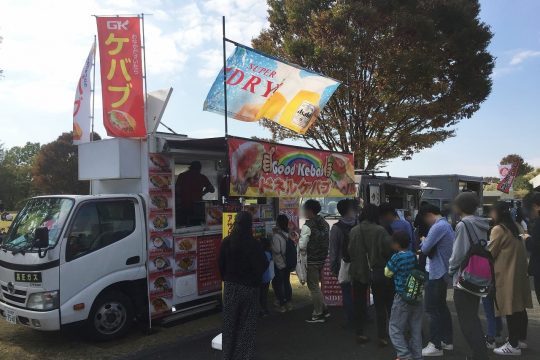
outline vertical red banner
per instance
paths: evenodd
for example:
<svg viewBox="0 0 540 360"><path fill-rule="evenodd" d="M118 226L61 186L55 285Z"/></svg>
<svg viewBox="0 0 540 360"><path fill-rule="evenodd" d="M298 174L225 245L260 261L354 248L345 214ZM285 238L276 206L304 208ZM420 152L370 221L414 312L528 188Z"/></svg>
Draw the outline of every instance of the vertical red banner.
<svg viewBox="0 0 540 360"><path fill-rule="evenodd" d="M99 45L100 59L104 125L109 136L118 137L141 138L146 136L142 64L140 17L97 17L98 41Z"/></svg>

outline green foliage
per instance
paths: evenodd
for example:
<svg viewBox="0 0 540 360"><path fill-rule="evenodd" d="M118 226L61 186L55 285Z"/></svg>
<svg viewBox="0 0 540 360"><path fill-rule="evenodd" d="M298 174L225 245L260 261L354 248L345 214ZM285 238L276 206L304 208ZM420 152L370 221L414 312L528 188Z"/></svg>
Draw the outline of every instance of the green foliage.
<svg viewBox="0 0 540 360"><path fill-rule="evenodd" d="M0 166L0 199L2 199L6 208L11 209L16 208L19 202L24 199L32 196L31 178L31 170L36 156L40 148L40 144L28 142L23 146L16 146L8 150L2 150Z"/></svg>
<svg viewBox="0 0 540 360"><path fill-rule="evenodd" d="M262 124L271 130L275 140L290 138L303 139L313 147L355 153L356 168L373 169L394 158L410 159L414 153L430 147L455 135L455 125L462 119L471 117L490 93L492 84L490 77L494 66L494 59L487 49L492 36L489 26L479 20L480 7L477 0L448 0L444 1L404 0L373 1L369 0L268 0L269 9L268 13L269 27L253 40L253 47L340 80L348 85L342 85L334 95L306 136L301 136L268 121Z"/></svg>
<svg viewBox="0 0 540 360"><path fill-rule="evenodd" d="M501 159L500 163L501 165L508 164L512 164L519 163L520 165L518 172L518 176L522 176L527 174L533 171L534 167L524 161L523 157L517 154L509 154Z"/></svg>

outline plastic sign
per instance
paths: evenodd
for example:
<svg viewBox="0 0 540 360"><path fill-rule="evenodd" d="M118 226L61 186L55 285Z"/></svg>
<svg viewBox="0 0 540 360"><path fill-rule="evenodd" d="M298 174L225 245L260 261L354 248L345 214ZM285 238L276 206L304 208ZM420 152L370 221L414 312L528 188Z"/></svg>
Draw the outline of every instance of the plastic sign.
<svg viewBox="0 0 540 360"><path fill-rule="evenodd" d="M108 135L114 137L141 138L146 136L146 130L144 114L144 102L141 45L140 26L140 17L97 17L98 40L99 44L103 106L103 121Z"/></svg>
<svg viewBox="0 0 540 360"><path fill-rule="evenodd" d="M350 197L355 195L354 166L353 154L332 153L327 151L314 150L251 140L235 138L229 138L228 143L230 167L230 188L229 192L231 196L264 197Z"/></svg>
<svg viewBox="0 0 540 360"><path fill-rule="evenodd" d="M273 121L297 133L304 134L314 122L340 83L337 81L294 65L288 64L245 47L238 46L233 54L228 60L225 68L227 89L227 105L228 115L236 119L249 122L258 121L264 119ZM211 88L204 104L204 110L224 114L224 93L223 68Z"/></svg>

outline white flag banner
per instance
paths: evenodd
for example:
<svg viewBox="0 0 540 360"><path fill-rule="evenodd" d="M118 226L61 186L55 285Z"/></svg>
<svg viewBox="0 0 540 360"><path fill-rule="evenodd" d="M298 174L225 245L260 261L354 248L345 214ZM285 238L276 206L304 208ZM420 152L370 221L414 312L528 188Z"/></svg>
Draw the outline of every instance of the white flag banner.
<svg viewBox="0 0 540 360"><path fill-rule="evenodd" d="M85 143L90 141L91 123L91 101L91 92L92 86L91 81L91 70L95 52L96 45L94 42L85 63L77 86L74 103L73 118L73 143L78 144Z"/></svg>

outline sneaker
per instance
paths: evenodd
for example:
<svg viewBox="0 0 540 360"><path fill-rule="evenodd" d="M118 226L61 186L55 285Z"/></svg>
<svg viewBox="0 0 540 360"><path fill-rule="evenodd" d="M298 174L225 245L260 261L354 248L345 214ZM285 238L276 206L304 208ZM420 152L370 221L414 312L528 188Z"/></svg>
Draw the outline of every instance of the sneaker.
<svg viewBox="0 0 540 360"><path fill-rule="evenodd" d="M291 302L287 302L285 305L285 306L287 310L288 311L292 311L294 308Z"/></svg>
<svg viewBox="0 0 540 360"><path fill-rule="evenodd" d="M520 340L519 342L518 340L518 348L523 350L524 349L528 349L528 344L524 341Z"/></svg>
<svg viewBox="0 0 540 360"><path fill-rule="evenodd" d="M325 323L326 321L326 319L324 315L322 314L320 315L312 315L312 317L311 318L306 320L307 323Z"/></svg>
<svg viewBox="0 0 540 360"><path fill-rule="evenodd" d="M364 335L357 335L356 337L356 341L359 345L368 343L370 340L370 338Z"/></svg>
<svg viewBox="0 0 540 360"><path fill-rule="evenodd" d="M323 311L323 314L322 314L325 318L329 318L331 315L328 309L326 307Z"/></svg>
<svg viewBox="0 0 540 360"><path fill-rule="evenodd" d="M285 306L280 306L275 310L280 313L284 313L288 311L287 310Z"/></svg>
<svg viewBox="0 0 540 360"><path fill-rule="evenodd" d="M438 349L433 343L429 342L427 346L423 349L422 350L422 356L427 357L433 357L442 356L445 354L444 353L442 349Z"/></svg>
<svg viewBox="0 0 540 360"><path fill-rule="evenodd" d="M492 350L493 350L496 348L497 348L496 340L492 337L490 337L486 335L484 338L485 338L486 348Z"/></svg>
<svg viewBox="0 0 540 360"><path fill-rule="evenodd" d="M502 346L498 348L494 349L494 353L498 355L503 355L503 356L507 355L514 356L520 356L521 354L521 349L512 347L510 343L507 343Z"/></svg>
<svg viewBox="0 0 540 360"><path fill-rule="evenodd" d="M275 307L280 307L280 302L277 300L275 300L273 304L274 304Z"/></svg>
<svg viewBox="0 0 540 360"><path fill-rule="evenodd" d="M444 350L449 351L453 351L454 349L454 345L452 344L446 344L445 342L441 342L441 348Z"/></svg>
<svg viewBox="0 0 540 360"><path fill-rule="evenodd" d="M379 339L378 342L379 347L383 348L388 346L389 344L388 340L384 339Z"/></svg>

